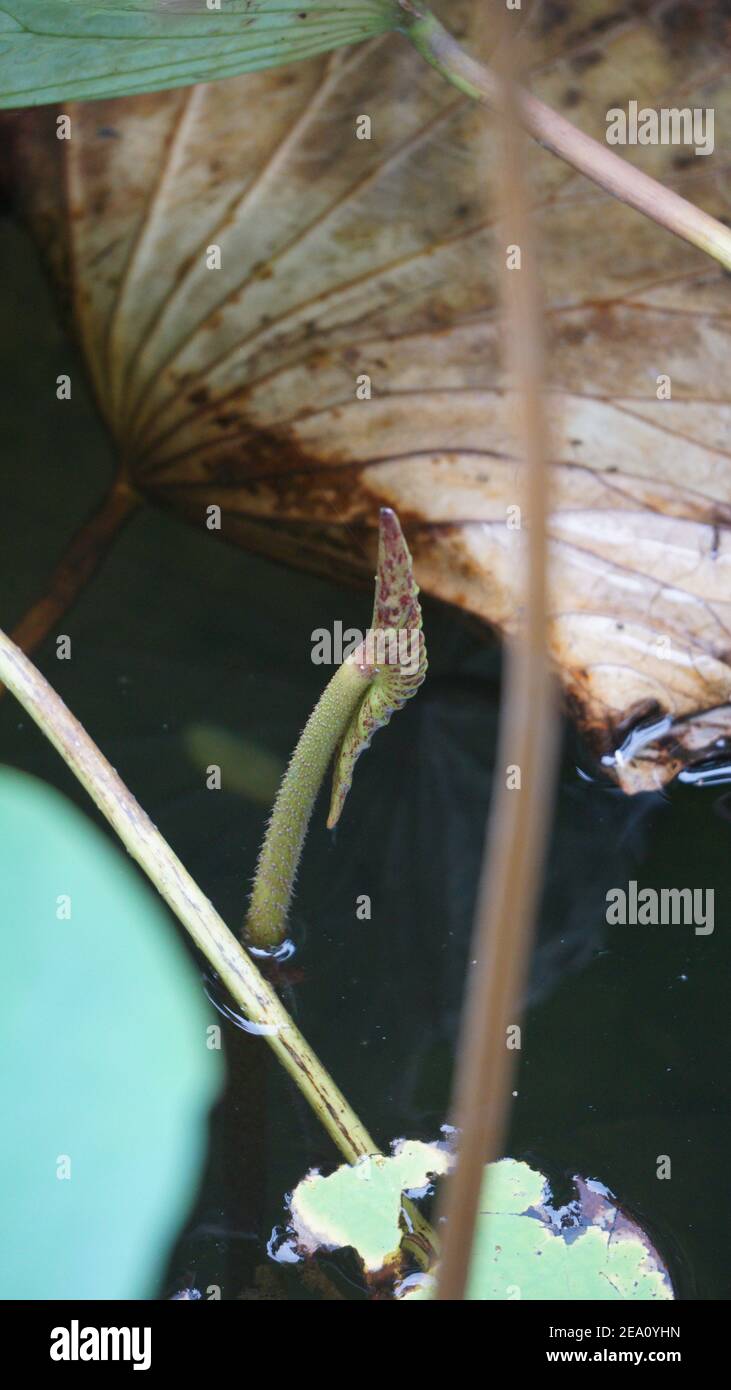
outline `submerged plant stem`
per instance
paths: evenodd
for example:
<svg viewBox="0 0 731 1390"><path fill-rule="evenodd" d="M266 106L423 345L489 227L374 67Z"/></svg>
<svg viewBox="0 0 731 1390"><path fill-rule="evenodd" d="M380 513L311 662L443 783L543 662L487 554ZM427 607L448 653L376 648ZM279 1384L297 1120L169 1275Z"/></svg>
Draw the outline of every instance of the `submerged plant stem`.
<svg viewBox="0 0 731 1390"><path fill-rule="evenodd" d="M298 742L279 790L258 862L245 928L246 941L260 949L273 950L284 942L289 908L302 848L317 795L334 755L374 673L371 667L348 658L336 671L314 709Z"/></svg>
<svg viewBox="0 0 731 1390"><path fill-rule="evenodd" d="M731 229L646 174L582 131L541 101L521 90L516 97L515 114L525 128L539 143L615 197L715 259L727 269L731 269ZM399 0L408 17L402 30L424 58L452 84L465 94L494 108L501 109L502 85L497 75L468 54L432 14L407 0Z"/></svg>
<svg viewBox="0 0 731 1390"><path fill-rule="evenodd" d="M378 1151L377 1146L294 1024L276 994L115 771L46 680L5 633L0 631L0 677L58 752L216 971L249 1020L260 1028L264 1038L293 1079L348 1163Z"/></svg>
<svg viewBox="0 0 731 1390"><path fill-rule="evenodd" d="M99 505L76 532L49 579L45 594L27 611L12 632L12 639L22 651L29 653L36 649L67 612L106 555L113 540L137 508L141 499L123 476L118 476ZM0 684L0 697L4 690Z"/></svg>

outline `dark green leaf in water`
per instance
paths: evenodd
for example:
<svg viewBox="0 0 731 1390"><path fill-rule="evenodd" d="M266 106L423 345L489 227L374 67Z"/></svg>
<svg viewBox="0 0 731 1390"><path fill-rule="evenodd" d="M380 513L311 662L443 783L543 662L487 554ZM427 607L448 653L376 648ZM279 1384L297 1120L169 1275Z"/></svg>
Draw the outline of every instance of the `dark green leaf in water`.
<svg viewBox="0 0 731 1390"><path fill-rule="evenodd" d="M241 796L254 803L271 807L286 766L284 760L269 751L260 742L205 722L194 722L183 730L182 739L185 751L193 765L207 778L214 769L220 769L222 778L221 786L224 791Z"/></svg>
<svg viewBox="0 0 731 1390"><path fill-rule="evenodd" d="M210 1016L193 969L165 911L126 858L65 798L39 781L4 768L0 772L0 874L5 898L0 969L3 981L1 1098L4 1136L0 1160L0 1223L3 1233L0 1297L7 1299L147 1298L155 1295L172 1245L194 1198L207 1145L207 1114L222 1080L220 1053L207 1045Z"/></svg>
<svg viewBox="0 0 731 1390"><path fill-rule="evenodd" d="M0 107L34 106L46 103L127 95L210 81L302 59L370 38L397 26L399 10L395 0L222 0L220 9L209 9L205 0L4 0L0 10ZM241 133L246 136L247 111L241 110Z"/></svg>

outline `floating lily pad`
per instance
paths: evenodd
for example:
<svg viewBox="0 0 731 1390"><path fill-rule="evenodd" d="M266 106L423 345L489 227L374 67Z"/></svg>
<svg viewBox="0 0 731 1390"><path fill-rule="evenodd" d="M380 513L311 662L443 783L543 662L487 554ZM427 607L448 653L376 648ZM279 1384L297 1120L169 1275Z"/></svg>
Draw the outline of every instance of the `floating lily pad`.
<svg viewBox="0 0 731 1390"><path fill-rule="evenodd" d="M353 1246L360 1257L367 1275L376 1274L398 1263L403 1230L401 1219L404 1193L414 1193L427 1187L434 1176L446 1171L450 1160L445 1148L416 1141L399 1141L389 1157L379 1155L365 1158L353 1165L343 1165L327 1176L311 1172L299 1183L290 1200L293 1233L299 1250L307 1254Z"/></svg>
<svg viewBox="0 0 731 1390"><path fill-rule="evenodd" d="M645 1232L622 1213L603 1184L575 1177L578 1198L559 1210L550 1206L550 1191L545 1177L524 1163L507 1159L486 1168L467 1296L471 1300L672 1300L674 1295L668 1274ZM417 1277L403 1281L396 1295L400 1298L430 1298L434 1279Z"/></svg>
<svg viewBox="0 0 731 1390"><path fill-rule="evenodd" d="M547 1178L524 1162L506 1159L486 1167L467 1297L471 1300L627 1300L674 1299L669 1276L647 1235L622 1212L601 1182L574 1178L578 1197L561 1208L553 1208ZM434 1177L447 1172L453 1160L445 1146L400 1140L390 1157L372 1157L352 1166L344 1165L327 1177L311 1173L297 1187L291 1198L292 1232L299 1250L309 1255L351 1247L359 1254L366 1276L397 1272L404 1229L402 1193L417 1200ZM396 1298L430 1299L434 1291L434 1277L420 1273L407 1276L397 1287Z"/></svg>

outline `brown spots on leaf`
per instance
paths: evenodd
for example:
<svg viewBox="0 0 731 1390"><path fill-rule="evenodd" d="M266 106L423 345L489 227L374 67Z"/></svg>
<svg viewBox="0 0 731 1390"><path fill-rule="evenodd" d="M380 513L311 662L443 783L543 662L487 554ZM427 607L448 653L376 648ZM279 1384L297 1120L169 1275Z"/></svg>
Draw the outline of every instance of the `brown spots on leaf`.
<svg viewBox="0 0 731 1390"><path fill-rule="evenodd" d="M572 5L565 0L546 0L540 9L539 30L541 36L548 36L555 29L568 23L571 17Z"/></svg>
<svg viewBox="0 0 731 1390"><path fill-rule="evenodd" d="M657 721L664 713L657 700L645 699L638 702L630 708L620 720L611 723L617 746L623 742L632 731L645 724Z"/></svg>
<svg viewBox="0 0 731 1390"><path fill-rule="evenodd" d="M725 6L720 6L707 0L674 0L676 2L661 8L659 15L659 31L673 54L687 53L688 49L694 47L708 39L717 28L717 22Z"/></svg>
<svg viewBox="0 0 731 1390"><path fill-rule="evenodd" d="M273 84L283 90L291 89L292 87L297 85L297 74L291 71L279 69L272 72Z"/></svg>
<svg viewBox="0 0 731 1390"><path fill-rule="evenodd" d="M628 9L617 9L597 17L581 29L576 37L579 41L604 35L614 28L632 19L632 12Z"/></svg>
<svg viewBox="0 0 731 1390"><path fill-rule="evenodd" d="M603 56L601 52L597 50L590 50L575 54L569 60L571 68L577 73L584 72L603 62Z"/></svg>
<svg viewBox="0 0 731 1390"><path fill-rule="evenodd" d="M555 338L558 343L570 346L577 346L584 342L588 333L588 328L580 323L566 323L559 328L555 334Z"/></svg>
<svg viewBox="0 0 731 1390"><path fill-rule="evenodd" d="M371 575L378 504L392 505L404 524L424 590L507 632L520 606L519 566L502 525L505 505L514 501L516 409L504 370L494 226L473 233L472 221L484 218L480 113L448 126L437 114L454 99L429 78L408 46L383 44L353 56L203 85L191 93L166 93L76 108L72 213L68 209L67 150L55 139L53 110L33 111L13 175L60 286L70 286L102 398L111 354L119 371L110 408L124 454L146 447L134 470L148 497L201 525L205 504L220 503L226 540L341 580ZM680 712L701 708L723 686L723 670L705 677L714 654L728 660L727 613L717 598L731 519L731 484L723 469L726 387L725 286L718 269L695 272L696 254L590 190L563 198L566 170L542 153L528 161L536 207L541 207L551 396L565 508L557 565L557 665L579 721L610 752L622 718L678 674L670 696ZM688 35L688 5L552 0L529 21L534 66L568 107L591 104L605 71L625 82L635 30L658 54L653 91L672 91L682 64L662 71L663 49ZM631 633L648 618L670 625L664 592L691 574L706 590L671 609L698 667L657 669ZM700 105L709 79L720 72L718 51L682 66L683 104ZM219 238L226 224L227 271L202 283L202 248ZM673 373L673 406L654 406L655 372ZM481 0L450 6L450 23L467 31ZM376 140L355 142L353 116L372 110ZM702 200L714 214L724 214L722 184L706 182ZM357 372L372 374L374 400L355 405ZM700 2L701 28L709 32L711 6ZM667 150L665 169L688 151ZM662 13L674 16L657 42Z"/></svg>

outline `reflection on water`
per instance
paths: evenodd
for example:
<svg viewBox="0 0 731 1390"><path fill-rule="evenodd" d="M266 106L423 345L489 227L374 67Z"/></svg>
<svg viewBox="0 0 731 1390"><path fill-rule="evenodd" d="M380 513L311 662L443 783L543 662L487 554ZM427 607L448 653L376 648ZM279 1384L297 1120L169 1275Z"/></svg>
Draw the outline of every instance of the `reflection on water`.
<svg viewBox="0 0 731 1390"><path fill-rule="evenodd" d="M202 971L202 981L204 990L207 997L221 1015L248 1034L261 1037L276 1036L280 1031L277 1025L256 1023L248 1018L228 1004L221 996L221 989L220 982L212 977L212 972L205 967Z"/></svg>

